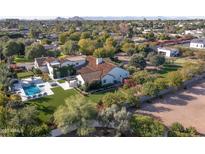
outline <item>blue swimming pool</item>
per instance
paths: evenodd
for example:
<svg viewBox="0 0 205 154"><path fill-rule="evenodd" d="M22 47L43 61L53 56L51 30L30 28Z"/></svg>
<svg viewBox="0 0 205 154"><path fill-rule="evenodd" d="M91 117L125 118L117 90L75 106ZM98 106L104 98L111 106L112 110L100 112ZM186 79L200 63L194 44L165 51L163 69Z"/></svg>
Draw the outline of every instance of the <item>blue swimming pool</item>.
<svg viewBox="0 0 205 154"><path fill-rule="evenodd" d="M32 96L41 92L41 91L37 86L33 85L31 85L23 87L24 90L26 95L28 96Z"/></svg>

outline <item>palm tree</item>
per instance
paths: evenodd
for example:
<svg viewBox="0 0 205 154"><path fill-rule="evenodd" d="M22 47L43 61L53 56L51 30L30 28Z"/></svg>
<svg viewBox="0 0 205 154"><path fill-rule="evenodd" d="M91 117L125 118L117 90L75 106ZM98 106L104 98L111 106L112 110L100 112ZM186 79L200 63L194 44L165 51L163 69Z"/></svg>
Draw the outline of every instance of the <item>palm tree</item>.
<svg viewBox="0 0 205 154"><path fill-rule="evenodd" d="M77 129L77 134L80 136L85 136L92 132L95 129L91 126L91 122L92 118L96 115L96 107L94 103L85 99L85 97L80 96L74 96L70 98L65 100L65 105L60 106L54 114L54 120L58 127L59 128L65 133L67 133L71 128L76 127Z"/></svg>

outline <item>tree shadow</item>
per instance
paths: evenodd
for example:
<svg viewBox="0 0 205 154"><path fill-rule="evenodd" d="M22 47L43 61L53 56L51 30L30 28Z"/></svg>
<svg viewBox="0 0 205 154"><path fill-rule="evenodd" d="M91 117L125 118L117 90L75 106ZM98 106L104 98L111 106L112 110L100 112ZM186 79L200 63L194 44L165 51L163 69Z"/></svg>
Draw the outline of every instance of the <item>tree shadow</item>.
<svg viewBox="0 0 205 154"><path fill-rule="evenodd" d="M181 105L179 106L183 105L187 105L189 102L190 101L198 98L193 96L192 96L188 94L182 93L178 93L180 94L177 94L173 96L173 94L165 97L163 100L164 101L161 101L157 100L153 102L156 103L160 102L162 104L177 105Z"/></svg>

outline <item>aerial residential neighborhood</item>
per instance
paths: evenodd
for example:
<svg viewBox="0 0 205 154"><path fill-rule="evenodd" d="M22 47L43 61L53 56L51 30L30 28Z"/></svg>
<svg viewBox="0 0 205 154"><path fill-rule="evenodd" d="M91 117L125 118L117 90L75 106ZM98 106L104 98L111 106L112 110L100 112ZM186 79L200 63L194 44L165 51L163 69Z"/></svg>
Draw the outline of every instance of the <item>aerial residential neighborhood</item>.
<svg viewBox="0 0 205 154"><path fill-rule="evenodd" d="M50 136L54 137L61 136L67 137L74 136L84 136L91 137L97 136L152 137L193 137L205 135L205 127L204 123L205 117L205 92L205 20L199 19L162 19L158 18L148 19L141 19L101 20L97 18L85 18L76 16L69 18L60 18L42 20L0 19L0 128L7 131L0 131L0 136L38 136L45 137Z"/></svg>

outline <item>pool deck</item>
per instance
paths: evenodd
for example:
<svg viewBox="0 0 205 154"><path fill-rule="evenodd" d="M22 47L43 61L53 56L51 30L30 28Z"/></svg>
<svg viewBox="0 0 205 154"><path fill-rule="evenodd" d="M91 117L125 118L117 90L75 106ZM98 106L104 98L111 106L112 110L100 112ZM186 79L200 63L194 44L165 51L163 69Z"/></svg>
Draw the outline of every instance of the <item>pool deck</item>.
<svg viewBox="0 0 205 154"><path fill-rule="evenodd" d="M45 96L49 95L53 95L54 94L52 90L50 89L52 88L50 84L47 82L43 82L40 77L35 77L33 78L29 78L21 80L21 82L16 84L14 84L14 88L17 94L19 94L21 97L22 101L25 101L39 98ZM36 94L32 96L28 96L26 95L24 90L22 86L24 84L34 84L39 88L41 92L38 94Z"/></svg>

